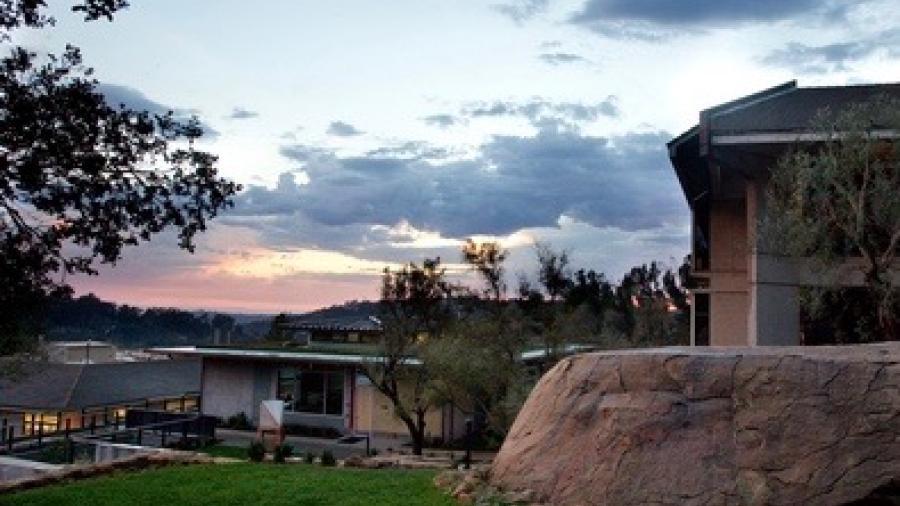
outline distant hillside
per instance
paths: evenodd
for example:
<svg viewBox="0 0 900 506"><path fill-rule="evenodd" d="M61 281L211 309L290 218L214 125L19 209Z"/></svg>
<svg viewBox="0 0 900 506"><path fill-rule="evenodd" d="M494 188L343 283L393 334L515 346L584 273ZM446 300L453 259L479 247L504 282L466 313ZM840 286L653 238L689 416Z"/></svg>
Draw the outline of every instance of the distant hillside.
<svg viewBox="0 0 900 506"><path fill-rule="evenodd" d="M194 345L199 346L213 344L216 333L225 341L225 337L230 335L230 343L248 342L261 339L270 331L274 315L260 314L230 314L202 311L186 311L174 308L155 308L143 309L104 301L91 294L75 298L62 298L51 301L47 309L44 332L46 339L53 341L86 340L90 339L108 341L125 348L138 348L154 346ZM351 301L346 303L302 314L310 318L360 320L377 314L377 303L369 301Z"/></svg>
<svg viewBox="0 0 900 506"><path fill-rule="evenodd" d="M329 320L335 319L348 320L362 320L366 319L370 316L377 316L378 310L378 302L374 301L349 301L342 304L320 309L299 315L309 318L319 318Z"/></svg>
<svg viewBox="0 0 900 506"><path fill-rule="evenodd" d="M47 339L52 341L93 339L109 341L121 347L132 348L171 345L207 345L213 343L215 335L230 336L231 342L243 342L259 339L268 331L272 317L267 315L232 315L217 313L185 311L173 308L154 308L144 309L107 302L90 294L81 297L55 299L49 303L44 324L44 332Z"/></svg>

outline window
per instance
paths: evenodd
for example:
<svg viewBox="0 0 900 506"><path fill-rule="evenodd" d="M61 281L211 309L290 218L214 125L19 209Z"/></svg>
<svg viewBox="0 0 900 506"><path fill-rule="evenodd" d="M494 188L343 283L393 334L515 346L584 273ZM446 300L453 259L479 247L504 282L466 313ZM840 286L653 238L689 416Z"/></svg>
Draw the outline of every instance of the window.
<svg viewBox="0 0 900 506"><path fill-rule="evenodd" d="M344 376L343 372L333 372L326 375L326 414L335 415L343 415L343 398Z"/></svg>
<svg viewBox="0 0 900 506"><path fill-rule="evenodd" d="M60 418L55 414L31 413L25 413L23 416L23 426L25 434L37 434L42 430L43 434L53 433L58 431ZM32 425L32 420L34 421Z"/></svg>
<svg viewBox="0 0 900 506"><path fill-rule="evenodd" d="M694 300L694 346L710 346L710 294L706 293L694 293Z"/></svg>
<svg viewBox="0 0 900 506"><path fill-rule="evenodd" d="M295 406L296 411L311 413L323 413L325 402L325 375L317 372L304 372L299 375L300 383L300 388L298 397Z"/></svg>
<svg viewBox="0 0 900 506"><path fill-rule="evenodd" d="M344 373L340 371L336 372L298 371L294 369L280 369L278 375L276 398L284 401L286 410L305 413L335 415L339 416L343 414L343 401Z"/></svg>

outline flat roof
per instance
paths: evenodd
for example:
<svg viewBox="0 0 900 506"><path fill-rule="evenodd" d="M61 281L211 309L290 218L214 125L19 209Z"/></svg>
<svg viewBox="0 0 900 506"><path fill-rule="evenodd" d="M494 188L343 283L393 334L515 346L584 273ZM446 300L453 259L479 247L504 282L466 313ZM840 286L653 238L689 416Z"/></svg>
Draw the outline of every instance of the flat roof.
<svg viewBox="0 0 900 506"><path fill-rule="evenodd" d="M92 340L88 341L49 341L45 343L46 346L63 347L114 347L114 345L108 342L102 341L95 341Z"/></svg>
<svg viewBox="0 0 900 506"><path fill-rule="evenodd" d="M0 378L0 407L8 408L74 410L90 407L124 404L148 399L173 398L188 394L197 394L200 390L200 360L163 360L146 362L122 362L98 364L66 364L28 361L19 363L0 362L0 368L6 367L8 373Z"/></svg>
<svg viewBox="0 0 900 506"><path fill-rule="evenodd" d="M240 348L213 348L189 346L183 347L169 347L149 348L148 352L156 354L174 356L237 359L264 360L342 365L358 365L376 363L385 357L372 354L348 354L325 352ZM547 356L547 350L541 348L526 351L521 354L521 359L526 362L540 359ZM563 350L564 355L595 349L595 346L580 344L569 344ZM418 359L410 356L406 363L419 366L422 362Z"/></svg>

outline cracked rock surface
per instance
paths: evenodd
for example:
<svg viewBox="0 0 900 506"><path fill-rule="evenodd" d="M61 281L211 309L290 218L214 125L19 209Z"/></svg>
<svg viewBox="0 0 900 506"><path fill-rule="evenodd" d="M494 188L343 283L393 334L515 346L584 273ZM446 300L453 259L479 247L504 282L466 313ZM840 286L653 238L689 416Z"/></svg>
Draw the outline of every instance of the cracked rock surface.
<svg viewBox="0 0 900 506"><path fill-rule="evenodd" d="M840 505L859 500L900 478L900 343L835 347L673 348L592 353L564 359L542 378L526 402L492 466L491 480L506 490L532 490L540 501L551 504L770 505Z"/></svg>

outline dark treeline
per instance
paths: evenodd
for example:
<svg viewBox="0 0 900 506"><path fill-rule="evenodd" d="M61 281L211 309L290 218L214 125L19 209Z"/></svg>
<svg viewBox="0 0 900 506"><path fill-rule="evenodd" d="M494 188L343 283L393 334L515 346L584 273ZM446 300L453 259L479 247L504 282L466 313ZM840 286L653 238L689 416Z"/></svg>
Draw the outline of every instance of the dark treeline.
<svg viewBox="0 0 900 506"><path fill-rule="evenodd" d="M232 316L226 314L189 312L173 308L153 308L145 309L103 301L92 294L76 297L56 297L46 303L46 316L42 324L42 332L47 340L84 340L89 339L109 341L117 345L128 348L167 345L206 345L214 343L214 336L218 334L222 343L229 339L232 343L256 339L267 329L268 322L239 322Z"/></svg>

